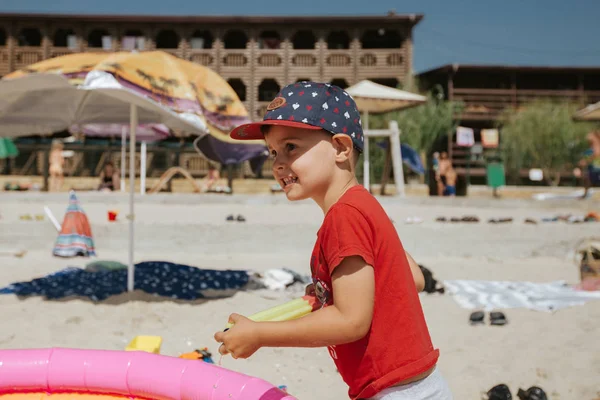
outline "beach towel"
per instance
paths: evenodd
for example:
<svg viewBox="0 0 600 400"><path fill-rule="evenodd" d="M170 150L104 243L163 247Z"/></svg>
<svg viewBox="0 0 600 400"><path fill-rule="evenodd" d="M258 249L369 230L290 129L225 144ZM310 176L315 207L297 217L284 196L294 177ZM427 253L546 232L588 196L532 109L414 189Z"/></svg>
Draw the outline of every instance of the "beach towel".
<svg viewBox="0 0 600 400"><path fill-rule="evenodd" d="M135 289L154 295L183 300L194 300L213 297L225 297L230 296L245 286L249 280L248 272L244 270L222 270L202 269L191 266L161 261L138 262L135 266ZM42 296L47 299L59 299L72 296L87 297L94 301L100 301L127 291L127 270L121 269L99 271L93 272L74 267L70 267L31 281L14 283L0 290L0 294L14 294L18 296Z"/></svg>
<svg viewBox="0 0 600 400"><path fill-rule="evenodd" d="M443 282L447 291L461 307L469 309L483 309L487 311L496 309L519 308L525 308L538 311L552 312L567 307L585 304L587 301L600 299L600 292L593 292L577 290L561 281L544 283L502 281L461 280L448 280Z"/></svg>
<svg viewBox="0 0 600 400"><path fill-rule="evenodd" d="M61 230L55 244L53 251L53 255L59 257L75 257L80 256L87 257L96 255L90 225L87 217L80 205L77 197L74 191L71 191L69 195L69 203L62 225Z"/></svg>

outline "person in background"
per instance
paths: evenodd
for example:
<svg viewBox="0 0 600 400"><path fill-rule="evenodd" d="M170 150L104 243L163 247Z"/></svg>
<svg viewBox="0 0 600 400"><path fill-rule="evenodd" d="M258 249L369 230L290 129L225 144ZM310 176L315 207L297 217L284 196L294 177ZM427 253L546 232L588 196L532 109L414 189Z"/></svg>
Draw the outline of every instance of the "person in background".
<svg viewBox="0 0 600 400"><path fill-rule="evenodd" d="M120 179L119 172L111 161L105 163L103 168L100 174L100 184L97 190L104 191L114 191L120 188Z"/></svg>
<svg viewBox="0 0 600 400"><path fill-rule="evenodd" d="M63 154L64 144L59 140L53 140L50 153L49 160L49 176L50 174L49 191L52 192L57 192L61 190L64 180L64 173L63 169L64 165L64 158Z"/></svg>
<svg viewBox="0 0 600 400"><path fill-rule="evenodd" d="M440 153L438 152L434 152L433 155L433 168L435 175L436 186L437 192L437 196L442 196L444 191L444 185L442 182L440 175Z"/></svg>
<svg viewBox="0 0 600 400"><path fill-rule="evenodd" d="M220 178L220 173L218 169L216 168L214 164L210 163L208 169L208 173L205 179L205 180L203 188L204 192L214 190L216 184L221 177Z"/></svg>

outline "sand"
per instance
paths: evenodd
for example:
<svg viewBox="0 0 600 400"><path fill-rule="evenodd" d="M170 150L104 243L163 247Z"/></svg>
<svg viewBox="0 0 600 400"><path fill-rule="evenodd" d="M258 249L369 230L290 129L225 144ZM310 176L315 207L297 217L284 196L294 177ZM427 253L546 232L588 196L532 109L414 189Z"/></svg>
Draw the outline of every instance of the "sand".
<svg viewBox="0 0 600 400"><path fill-rule="evenodd" d="M438 279L479 279L545 282L557 280L578 283L578 271L573 262L572 246L582 237L600 234L600 224L541 223L535 226L522 223L526 217L538 218L564 213L581 214L600 207L598 201L538 202L523 200L383 198L382 203L392 218L407 250L421 263L430 268ZM600 301L551 313L515 309L505 311L510 323L502 327L468 325L469 310L460 308L450 295L420 295L435 347L441 349L439 368L448 381L457 399L479 399L484 391L499 383L507 383L515 395L518 388L539 385L554 399L595 399L600 397ZM159 195L137 197L135 261L164 260L207 268L260 270L285 267L307 274L309 255L323 214L312 202L289 203L280 195L258 196ZM1 316L0 348L65 347L108 349L123 349L136 334L163 336L162 354L175 355L204 346L215 354L218 347L211 336L223 327L231 311L248 315L293 298L298 293L260 291L237 292L233 297L185 303L139 294L116 296L98 304L77 298L50 302L37 297L19 299L12 295L0 295ZM16 281L28 280L68 266L84 266L88 259L56 259L50 254L57 233L49 221L20 221L19 214L42 214L46 204L61 221L67 204L67 194L1 193L0 198L0 251L27 249L25 257L0 256L0 287ZM266 379L276 385L287 385L290 392L300 399L344 399L347 391L325 349L262 349L247 361L224 358L222 366ZM127 262L127 196L119 194L80 193L80 200L91 222L99 258ZM476 215L483 221L478 224L443 224L434 221L437 216L460 216ZM499 225L486 224L488 217L515 217L514 223ZM120 209L119 222L107 222L107 209ZM228 214L244 214L247 223L225 222ZM424 223L405 224L406 217L419 216Z"/></svg>

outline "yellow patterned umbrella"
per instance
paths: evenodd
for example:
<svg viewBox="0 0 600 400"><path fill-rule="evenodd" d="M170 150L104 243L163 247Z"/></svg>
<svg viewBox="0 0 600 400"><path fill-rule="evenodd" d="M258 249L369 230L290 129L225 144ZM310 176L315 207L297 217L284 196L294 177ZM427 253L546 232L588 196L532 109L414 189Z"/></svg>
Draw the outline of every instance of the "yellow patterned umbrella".
<svg viewBox="0 0 600 400"><path fill-rule="evenodd" d="M13 79L37 73L62 75L68 79L70 83L77 86L99 88L120 86L152 100L180 114L200 117L210 130L213 135L223 140L229 140L228 133L233 127L251 121L247 111L235 92L223 78L211 69L176 57L161 51L135 53L129 52L105 53L79 53L50 59L34 64L6 76L2 79Z"/></svg>

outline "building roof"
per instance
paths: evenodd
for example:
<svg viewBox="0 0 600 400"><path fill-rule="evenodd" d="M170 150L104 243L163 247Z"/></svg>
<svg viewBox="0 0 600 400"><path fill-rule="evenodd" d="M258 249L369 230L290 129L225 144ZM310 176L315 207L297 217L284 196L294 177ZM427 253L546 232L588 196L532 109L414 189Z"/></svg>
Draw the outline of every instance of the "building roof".
<svg viewBox="0 0 600 400"><path fill-rule="evenodd" d="M470 72L542 72L577 73L583 73L587 72L600 73L600 67L572 67L567 66L563 67L557 66L527 66L505 65L488 65L466 64L448 64L419 73L418 76L445 74L452 72L457 72L460 70Z"/></svg>
<svg viewBox="0 0 600 400"><path fill-rule="evenodd" d="M45 14L23 13L0 13L0 19L6 19L45 20L109 22L118 22L122 21L142 23L146 22L163 23L234 23L253 24L276 23L288 24L295 23L325 23L329 24L342 23L382 23L405 22L415 25L423 18L423 14L401 14L389 13L385 15L365 15L301 16L227 16L205 15L187 16L131 15L74 14Z"/></svg>

